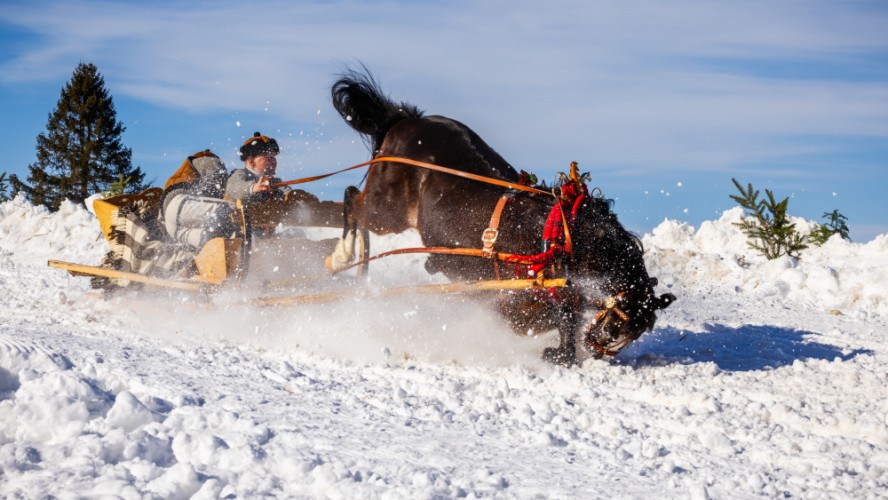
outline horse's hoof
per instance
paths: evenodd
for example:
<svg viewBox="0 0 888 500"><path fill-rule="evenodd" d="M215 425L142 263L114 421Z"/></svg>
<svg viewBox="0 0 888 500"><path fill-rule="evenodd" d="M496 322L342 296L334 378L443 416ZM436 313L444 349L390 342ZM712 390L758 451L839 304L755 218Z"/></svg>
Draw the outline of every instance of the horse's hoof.
<svg viewBox="0 0 888 500"><path fill-rule="evenodd" d="M428 259L427 259L424 266L426 270L429 274L435 274L439 272L439 269L436 263L435 264L431 258L430 258Z"/></svg>
<svg viewBox="0 0 888 500"><path fill-rule="evenodd" d="M560 348L546 348L543 350L542 359L550 363L566 366L572 366L577 364L577 360L574 349L565 349L558 347Z"/></svg>

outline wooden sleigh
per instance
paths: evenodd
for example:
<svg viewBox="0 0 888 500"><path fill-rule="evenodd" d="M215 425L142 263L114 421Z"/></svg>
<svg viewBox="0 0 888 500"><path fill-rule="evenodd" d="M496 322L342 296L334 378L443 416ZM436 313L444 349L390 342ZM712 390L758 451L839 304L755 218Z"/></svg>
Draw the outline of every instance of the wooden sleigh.
<svg viewBox="0 0 888 500"><path fill-rule="evenodd" d="M342 228L343 203L319 200L302 191L292 191L282 200L271 200L250 205L237 204L237 217L241 229L239 237L210 239L194 256L193 272L189 276L168 277L56 260L47 261L50 267L66 270L73 276L107 279L153 289L208 294L230 287L248 287L253 275L267 275L270 268L284 268L285 272L277 273L291 278L276 281L262 280L262 289L284 288L294 282L309 282L308 289L319 289L317 281L330 279L326 273L307 275L297 256L305 253L306 245L314 246L316 251L311 254L320 269L335 240L313 241L301 236L261 237L279 227L294 228ZM485 280L470 282L394 287L374 294L385 297L403 294L468 294L498 291L541 289L566 286L566 279L518 279L514 280ZM141 203L151 211L158 211L162 189L154 187L137 194L126 194L95 200L92 204L103 235L110 242L113 237L113 223L121 208ZM354 289L284 295L267 294L252 298L252 304L259 307L269 307L330 302L354 295ZM358 254L369 263L369 240L367 231L359 231ZM367 263L357 266L357 279L364 277L367 271Z"/></svg>
<svg viewBox="0 0 888 500"><path fill-rule="evenodd" d="M272 234L277 227L320 227L339 228L342 222L342 203L321 201L301 191L290 191L283 200L271 200L250 205L237 204L237 222L241 229L238 237L210 239L194 256L193 273L188 276L168 277L55 260L49 260L48 266L66 270L72 275L123 280L148 286L180 290L205 291L233 283L243 283L249 275L251 267L250 263L259 257L270 261L267 265L282 266L282 249L294 247L297 240L304 246L306 239L302 237L278 237L264 238L263 245L254 245L254 241L259 235ZM126 194L95 200L93 207L103 234L110 243L113 237L113 222L122 208L141 204L149 212L157 212L163 190L155 186L137 194ZM275 250L275 259L265 259L266 255L273 246Z"/></svg>

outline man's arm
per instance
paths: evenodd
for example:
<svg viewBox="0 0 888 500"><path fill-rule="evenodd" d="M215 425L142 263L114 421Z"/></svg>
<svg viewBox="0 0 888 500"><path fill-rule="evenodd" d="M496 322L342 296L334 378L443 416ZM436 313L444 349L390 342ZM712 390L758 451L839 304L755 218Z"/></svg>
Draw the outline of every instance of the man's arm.
<svg viewBox="0 0 888 500"><path fill-rule="evenodd" d="M249 199L252 194L251 189L256 180L244 169L236 169L228 179L225 192L228 198L244 200Z"/></svg>

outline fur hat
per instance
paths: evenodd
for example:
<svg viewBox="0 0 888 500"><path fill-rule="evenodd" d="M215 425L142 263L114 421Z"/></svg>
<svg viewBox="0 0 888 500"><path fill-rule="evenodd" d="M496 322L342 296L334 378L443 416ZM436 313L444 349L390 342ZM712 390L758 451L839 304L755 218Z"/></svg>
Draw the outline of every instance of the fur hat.
<svg viewBox="0 0 888 500"><path fill-rule="evenodd" d="M270 154L277 155L280 151L276 140L260 134L260 132L255 132L253 136L243 143L238 151L240 160L245 161L250 157L259 156L265 154Z"/></svg>

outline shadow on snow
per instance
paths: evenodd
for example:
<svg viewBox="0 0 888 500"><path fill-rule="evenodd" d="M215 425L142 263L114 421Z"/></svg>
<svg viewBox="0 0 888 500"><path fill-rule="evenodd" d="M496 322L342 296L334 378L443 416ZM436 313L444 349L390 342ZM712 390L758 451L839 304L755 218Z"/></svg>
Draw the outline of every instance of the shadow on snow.
<svg viewBox="0 0 888 500"><path fill-rule="evenodd" d="M641 366L713 362L723 371L748 371L773 369L793 364L794 362L814 359L832 361L846 361L862 354L872 354L872 350L860 349L851 351L832 345L819 343L811 338L819 335L813 332L773 326L758 326L746 325L736 328L721 324L705 324L705 331L697 332L667 327L647 334L628 348L615 362L631 366Z"/></svg>

